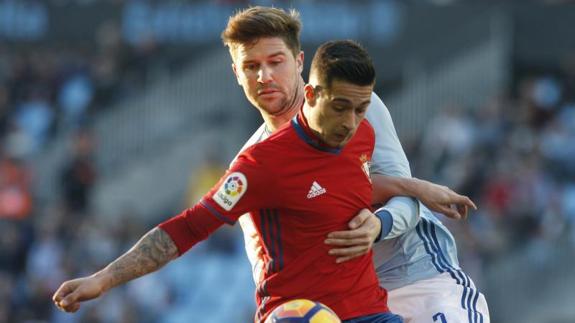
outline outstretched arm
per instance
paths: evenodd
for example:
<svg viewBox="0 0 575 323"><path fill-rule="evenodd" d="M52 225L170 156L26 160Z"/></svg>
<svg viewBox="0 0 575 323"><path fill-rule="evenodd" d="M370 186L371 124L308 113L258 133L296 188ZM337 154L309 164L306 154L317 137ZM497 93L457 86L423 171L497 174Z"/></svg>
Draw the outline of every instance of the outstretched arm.
<svg viewBox="0 0 575 323"><path fill-rule="evenodd" d="M53 296L54 303L61 309L67 312L74 312L78 310L81 302L99 297L110 289L159 269L188 250L196 243L205 239L214 231L225 223L214 216L205 208L198 204L192 208L188 209L160 224L146 234L127 252L98 272L93 275L72 280L63 283Z"/></svg>
<svg viewBox="0 0 575 323"><path fill-rule="evenodd" d="M410 196L419 200L433 211L441 213L453 219L465 219L468 214L469 208L477 209L473 201L466 196L458 194L446 186L439 185L428 181L415 178L409 178L395 177L377 174L373 174L372 179L374 185L373 196L372 200L374 204L385 202L394 196Z"/></svg>
<svg viewBox="0 0 575 323"><path fill-rule="evenodd" d="M373 200L374 204L387 203L393 216L394 220L399 217L408 220L417 216L417 201L413 200L409 201L404 199L402 204L411 203L410 208L401 208L394 210L393 205L396 199L391 197L411 197L420 201L433 211L443 213L449 217L458 219L466 217L468 208L476 208L475 204L467 197L456 193L449 188L423 180L412 178L409 163L397 135L389 110L377 95L372 94L372 103L368 109L367 118L375 130L376 140L370 170L374 184L374 193Z"/></svg>
<svg viewBox="0 0 575 323"><path fill-rule="evenodd" d="M55 293L53 297L54 303L62 310L68 312L76 312L80 307L81 302L96 298L100 296L110 289L139 277L155 271L159 269L178 256L178 249L175 243L165 231L156 227L143 236L131 249L103 269L93 275L64 282Z"/></svg>

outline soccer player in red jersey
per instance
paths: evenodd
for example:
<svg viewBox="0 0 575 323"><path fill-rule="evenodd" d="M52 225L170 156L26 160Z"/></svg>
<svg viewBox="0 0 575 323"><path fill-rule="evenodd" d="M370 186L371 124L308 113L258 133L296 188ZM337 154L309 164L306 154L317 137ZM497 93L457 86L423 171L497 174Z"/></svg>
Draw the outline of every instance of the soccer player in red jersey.
<svg viewBox="0 0 575 323"><path fill-rule="evenodd" d="M256 322L264 321L275 307L286 301L297 298L313 299L329 306L344 320L351 322L403 322L400 317L389 312L387 305L387 293L379 285L373 264L371 252L338 265L328 253L329 246L323 243L328 232L346 229L348 223L359 210L370 207L372 194L368 165L374 147L375 137L373 129L364 119L375 81L375 70L366 51L353 41L336 41L326 43L319 48L312 62L309 84L304 87L305 103L301 111L288 123L265 140L243 151L222 179L198 204L158 226L157 231L148 233L163 236L156 239L156 249L163 249L175 259L225 223L233 224L242 214L250 213L266 250L262 255L265 266L265 272L258 284ZM141 259L155 259L145 254L151 249L141 245L144 238L128 252L94 275L64 283L53 297L57 306L66 311L77 311L81 301L94 298L111 288L147 273ZM273 88L261 87L259 97L264 100L278 94Z"/></svg>

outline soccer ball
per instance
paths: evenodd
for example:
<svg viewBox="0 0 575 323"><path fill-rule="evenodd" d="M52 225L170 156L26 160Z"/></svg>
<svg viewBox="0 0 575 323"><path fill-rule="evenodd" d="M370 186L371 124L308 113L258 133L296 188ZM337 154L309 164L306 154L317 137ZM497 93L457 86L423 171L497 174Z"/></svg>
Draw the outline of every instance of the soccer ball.
<svg viewBox="0 0 575 323"><path fill-rule="evenodd" d="M341 323L340 319L337 316L330 308L320 303L305 299L297 299L286 302L274 309L265 322L266 323Z"/></svg>

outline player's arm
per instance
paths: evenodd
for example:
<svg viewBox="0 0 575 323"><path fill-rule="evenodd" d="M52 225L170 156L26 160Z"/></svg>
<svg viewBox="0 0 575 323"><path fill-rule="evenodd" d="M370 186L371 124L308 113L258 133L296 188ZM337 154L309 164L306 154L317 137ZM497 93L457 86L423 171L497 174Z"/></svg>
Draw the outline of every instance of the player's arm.
<svg viewBox="0 0 575 323"><path fill-rule="evenodd" d="M263 200L256 194L260 191L254 188L247 192L247 180L250 176L235 172L233 167L201 201L193 207L162 223L142 237L130 250L100 271L90 276L68 281L62 284L53 296L53 300L58 307L67 312L74 312L78 310L81 302L99 297L109 289L157 270L180 255L184 253L197 243L203 240L225 223L233 224L241 214L247 212L250 206L258 207L257 201ZM217 199L218 193L224 191L224 183L236 179L243 179L242 184L234 186L243 188L243 190L226 200ZM258 187L258 179L251 182ZM265 175L258 178L267 178Z"/></svg>
<svg viewBox="0 0 575 323"><path fill-rule="evenodd" d="M376 137L375 147L372 158L372 162L370 171L374 182L373 197L374 204L386 203L395 220L396 216L404 219L416 216L414 213L418 212L418 203L414 200L408 201L406 197L411 197L420 201L433 211L443 213L447 216L458 219L466 217L468 208L476 208L475 204L467 197L459 194L444 186L439 185L420 179L412 178L408 161L400 142L388 109L377 95L373 94L367 117L375 131Z"/></svg>
<svg viewBox="0 0 575 323"><path fill-rule="evenodd" d="M373 197L372 199L374 204L385 202L394 196L402 195L415 197L432 210L443 214L454 219L465 219L468 214L469 208L477 209L473 201L466 196L458 194L446 186L439 185L428 181L415 178L406 178L389 176L378 174L372 174L372 180L374 184ZM375 189L377 185L378 189Z"/></svg>
<svg viewBox="0 0 575 323"><path fill-rule="evenodd" d="M76 312L80 307L81 302L96 298L115 287L145 275L156 271L185 252L198 242L203 240L225 223L213 215L201 205L197 205L162 223L147 233L127 252L93 275L64 282L54 294L53 300L57 307L66 312Z"/></svg>
<svg viewBox="0 0 575 323"><path fill-rule="evenodd" d="M58 307L67 312L76 312L80 307L80 302L96 298L112 288L149 273L156 271L178 256L178 250L175 243L165 231L159 228L154 228L142 237L131 249L98 272L90 276L71 280L63 283L53 296L53 300Z"/></svg>

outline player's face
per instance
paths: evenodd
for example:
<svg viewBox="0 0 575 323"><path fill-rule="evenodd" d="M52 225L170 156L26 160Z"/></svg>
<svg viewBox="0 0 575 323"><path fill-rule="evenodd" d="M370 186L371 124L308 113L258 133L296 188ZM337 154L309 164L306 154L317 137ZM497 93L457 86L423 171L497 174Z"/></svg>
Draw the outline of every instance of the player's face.
<svg viewBox="0 0 575 323"><path fill-rule="evenodd" d="M370 102L373 85L361 86L338 80L334 80L330 88L323 88L319 86L306 85L306 99L308 103L312 107L309 119L310 124L326 144L332 147L342 147L352 138L364 117Z"/></svg>
<svg viewBox="0 0 575 323"><path fill-rule="evenodd" d="M242 87L248 100L263 113L268 115L277 116L289 111L292 103L301 85L300 81L303 64L303 51L295 56L280 37L260 38L255 44L241 45L233 52L233 69L239 83Z"/></svg>

